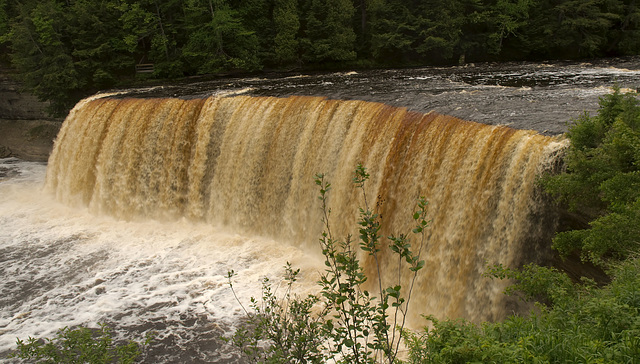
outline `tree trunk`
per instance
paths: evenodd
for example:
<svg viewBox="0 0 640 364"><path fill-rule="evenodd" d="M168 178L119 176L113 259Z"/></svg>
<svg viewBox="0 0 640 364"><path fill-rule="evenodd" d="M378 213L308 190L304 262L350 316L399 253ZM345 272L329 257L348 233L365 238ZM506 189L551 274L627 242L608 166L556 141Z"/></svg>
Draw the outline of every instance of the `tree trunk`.
<svg viewBox="0 0 640 364"><path fill-rule="evenodd" d="M158 3L157 1L154 1L156 8L159 26L160 26L161 33L165 41L164 48L166 59L168 62L169 60L169 56L168 49L166 43L167 38L164 29L163 24L161 19L161 15Z"/></svg>

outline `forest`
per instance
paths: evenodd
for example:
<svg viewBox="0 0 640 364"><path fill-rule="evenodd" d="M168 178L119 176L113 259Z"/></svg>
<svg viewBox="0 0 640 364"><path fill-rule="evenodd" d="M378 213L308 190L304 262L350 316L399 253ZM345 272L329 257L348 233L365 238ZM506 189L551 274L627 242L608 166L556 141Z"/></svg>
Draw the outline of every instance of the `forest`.
<svg viewBox="0 0 640 364"><path fill-rule="evenodd" d="M160 78L166 79L211 74L235 74L274 70L279 71L441 65L491 61L565 59L635 55L640 49L640 10L635 0L284 0L26 0L22 1L0 0L0 64L13 69L28 90L43 100L51 101L51 114L63 115L82 97L101 89L130 84L138 79Z"/></svg>

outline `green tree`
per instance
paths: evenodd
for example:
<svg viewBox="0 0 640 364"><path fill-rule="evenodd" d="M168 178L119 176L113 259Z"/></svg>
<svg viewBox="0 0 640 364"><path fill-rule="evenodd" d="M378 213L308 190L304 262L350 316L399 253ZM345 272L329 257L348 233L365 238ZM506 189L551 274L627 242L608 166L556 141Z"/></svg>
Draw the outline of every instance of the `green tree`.
<svg viewBox="0 0 640 364"><path fill-rule="evenodd" d="M142 2L146 7L147 11L154 14L154 19L152 33L148 36L150 39L149 55L149 60L155 64L155 74L162 77L177 77L183 75L184 65L181 59L181 46L185 43L184 21L183 1L175 0L137 0Z"/></svg>
<svg viewBox="0 0 640 364"><path fill-rule="evenodd" d="M459 63L463 63L464 60L486 60L498 54L501 51L499 47L501 38L496 36L496 29L494 23L494 18L495 14L490 7L480 0L459 0L461 12L464 16L464 21L461 26L462 30L461 38L456 47L457 51L456 53L460 55Z"/></svg>
<svg viewBox="0 0 640 364"><path fill-rule="evenodd" d="M121 15L119 19L122 29L125 34L123 39L127 47L131 52L135 52L136 63L147 62L150 60L148 55L151 37L155 32L157 21L156 15L152 12L146 9L145 5L150 6L139 1L126 1L122 1L117 5Z"/></svg>
<svg viewBox="0 0 640 364"><path fill-rule="evenodd" d="M135 49L135 55L136 63L153 63L156 77L173 77L182 76L185 68L182 62L180 48L185 42L183 1L176 0L120 0L118 7L121 13L120 22L125 34L124 39L129 50Z"/></svg>
<svg viewBox="0 0 640 364"><path fill-rule="evenodd" d="M383 64L388 64L409 63L415 59L415 47L418 40L418 20L415 15L415 9L411 7L418 4L411 4L405 1L395 0L379 0L371 4L370 18L371 46L372 57Z"/></svg>
<svg viewBox="0 0 640 364"><path fill-rule="evenodd" d="M11 29L7 37L11 44L11 60L25 86L42 101L50 101L49 111L55 115L61 115L71 108L80 97L82 88L86 85L86 81L82 79L75 67L72 56L72 50L66 39L68 12L64 8L64 4L53 0L46 0L37 2L26 2L18 5L18 15L12 24Z"/></svg>
<svg viewBox="0 0 640 364"><path fill-rule="evenodd" d="M50 110L53 114L62 115L68 110L82 97L89 93L115 85L120 78L133 76L134 60L120 21L122 14L117 2L113 1L105 1L98 3L82 0L71 3L51 0L46 1L18 3L16 9L18 15L14 18L9 32L4 39L10 42L11 60L26 87L43 101L50 101Z"/></svg>
<svg viewBox="0 0 640 364"><path fill-rule="evenodd" d="M188 27L188 40L182 51L183 56L196 68L198 73L213 73L231 69L254 70L260 66L257 56L258 43L254 33L245 29L237 11L231 8L226 0L190 0L187 5L188 23L193 25Z"/></svg>
<svg viewBox="0 0 640 364"><path fill-rule="evenodd" d="M297 7L297 1L293 0L274 0L273 19L276 34L274 39L275 47L275 57L277 62L282 65L292 64L298 62L299 58L298 35L300 24Z"/></svg>
<svg viewBox="0 0 640 364"><path fill-rule="evenodd" d="M518 58L521 53L525 50L518 39L524 36L524 32L529 24L530 11L534 4L535 0L498 0L490 6L491 30L489 37L490 46L495 54L499 53L503 53L503 57L512 58Z"/></svg>
<svg viewBox="0 0 640 364"><path fill-rule="evenodd" d="M1 34L5 35L7 31L8 33L8 25L9 20L7 12L7 5L8 5L6 0L2 0L1 2L0 0L0 28Z"/></svg>
<svg viewBox="0 0 640 364"><path fill-rule="evenodd" d="M543 181L545 188L561 202L566 203L571 210L581 214L590 221L588 229L574 230L561 233L554 239L554 246L563 254L580 251L583 258L602 265L605 258L624 259L640 249L640 229L637 223L640 217L640 106L635 93L622 94L618 88L614 93L601 98L599 114L593 117L585 114L571 125L567 134L571 142L566 158L566 172L556 176L548 176Z"/></svg>
<svg viewBox="0 0 640 364"><path fill-rule="evenodd" d="M464 10L459 1L440 1L428 0L421 9L420 14L420 21L419 40L417 44L417 50L420 55L425 58L432 59L437 63L448 63L457 61L459 57L463 54L460 45L463 35L463 26L466 17Z"/></svg>
<svg viewBox="0 0 640 364"><path fill-rule="evenodd" d="M428 1L419 6L419 40L415 47L421 56L433 60L437 63L446 63L457 62L462 63L466 60L486 60L498 58L503 49L503 43L507 38L518 36L521 29L526 26L532 0L499 0L493 1L465 0L451 0L447 1Z"/></svg>
<svg viewBox="0 0 640 364"><path fill-rule="evenodd" d="M636 55L640 50L640 8L638 3L634 0L617 1L617 6L612 7L619 16L616 23L613 28L608 34L609 42L607 53L617 55Z"/></svg>
<svg viewBox="0 0 640 364"><path fill-rule="evenodd" d="M610 29L619 21L620 17L615 11L618 0L538 0L530 11L531 17L530 25L526 32L526 37L529 42L530 55L549 58L567 58L590 57L602 55L606 47Z"/></svg>
<svg viewBox="0 0 640 364"><path fill-rule="evenodd" d="M614 22L618 20L618 16L610 11L606 0L593 0L583 1L573 0L571 1L566 1L556 7L556 11L560 20L558 33L564 35L563 40L558 46L570 48L575 55L592 57L603 54L600 52L605 47L607 34Z"/></svg>
<svg viewBox="0 0 640 364"><path fill-rule="evenodd" d="M105 1L97 3L89 0L76 0L68 11L71 15L68 21L68 34L74 66L81 79L85 80L87 89L96 90L112 87L117 83L119 78L133 75L135 61L133 57L133 50L125 41L125 34L120 21L121 13L115 1Z"/></svg>
<svg viewBox="0 0 640 364"><path fill-rule="evenodd" d="M371 54L370 49L371 45L370 40L370 31L369 27L370 23L371 4L376 2L376 0L355 0L354 5L356 12L356 16L354 16L354 23L353 28L356 33L358 58L370 58Z"/></svg>
<svg viewBox="0 0 640 364"><path fill-rule="evenodd" d="M3 55L0 55L0 63L9 63L10 61L8 57L9 52L8 43L8 36L10 29L10 24L9 9L7 0L0 0L0 53Z"/></svg>
<svg viewBox="0 0 640 364"><path fill-rule="evenodd" d="M309 0L307 4L305 23L303 29L304 37L302 41L304 52L303 59L312 63L349 61L356 59L355 44L356 36L351 24L355 10L350 0Z"/></svg>
<svg viewBox="0 0 640 364"><path fill-rule="evenodd" d="M273 14L275 5L275 0L239 0L232 3L232 7L237 9L243 25L247 31L252 32L257 39L257 58L261 65L273 67L278 65L275 54L275 39L276 33Z"/></svg>

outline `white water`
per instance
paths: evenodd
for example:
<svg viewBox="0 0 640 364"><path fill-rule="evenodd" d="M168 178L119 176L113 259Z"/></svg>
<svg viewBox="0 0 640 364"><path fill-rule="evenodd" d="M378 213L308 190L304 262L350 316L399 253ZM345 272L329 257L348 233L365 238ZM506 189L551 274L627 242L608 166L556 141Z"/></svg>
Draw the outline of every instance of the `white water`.
<svg viewBox="0 0 640 364"><path fill-rule="evenodd" d="M81 209L64 206L41 191L46 167L40 164L21 162L14 159L0 160L0 169L11 168L21 174L12 178L0 178L0 270L2 277L0 284L0 361L8 349L15 348L16 338L51 337L62 327L81 325L96 327L98 322L105 322L116 329L141 338L148 331L157 331L154 343L160 352L155 358L164 357L163 361L222 361L229 355L214 337L228 333L242 312L227 284L226 274L231 268L237 272L234 287L246 307L251 296L259 296L260 282L264 276L276 277L288 260L313 279L318 268L313 266L316 260L293 246L258 237L241 236L210 226L181 221L163 223L151 221L135 222L120 221L109 217L92 215Z"/></svg>

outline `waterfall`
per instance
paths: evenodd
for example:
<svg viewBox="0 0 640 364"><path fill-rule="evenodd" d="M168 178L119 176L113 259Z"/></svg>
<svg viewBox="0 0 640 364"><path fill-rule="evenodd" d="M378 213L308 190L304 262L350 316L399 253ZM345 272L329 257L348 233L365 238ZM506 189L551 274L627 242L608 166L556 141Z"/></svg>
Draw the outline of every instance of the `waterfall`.
<svg viewBox="0 0 640 364"><path fill-rule="evenodd" d="M498 263L515 267L538 256L541 242L548 238L550 219L536 187L536 176L543 172L565 145L562 141L533 132L470 122L434 113L422 114L378 103L330 100L317 97L296 97L282 98L237 96L187 100L169 99L102 98L82 101L69 114L58 136L47 168L46 187L59 201L72 206L85 206L94 214L105 214L126 220L148 219L167 220L184 219L226 226L246 234L268 236L284 243L314 250L323 227L314 176L323 172L332 185L328 203L332 210L330 221L334 235L357 234L358 209L364 202L352 182L354 166L362 162L371 176L365 187L370 206L377 206L383 218L383 234L410 232L416 198L424 195L429 202L427 216L432 222L427 231L426 268L421 271L416 284L412 312L466 318L477 321L502 318L511 304L501 293L505 284L481 276L487 264ZM382 275L394 275L396 261L382 251Z"/></svg>

